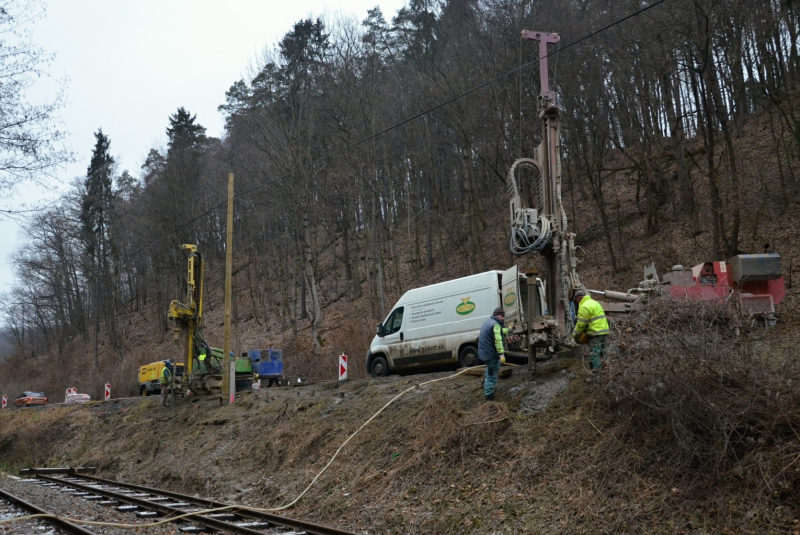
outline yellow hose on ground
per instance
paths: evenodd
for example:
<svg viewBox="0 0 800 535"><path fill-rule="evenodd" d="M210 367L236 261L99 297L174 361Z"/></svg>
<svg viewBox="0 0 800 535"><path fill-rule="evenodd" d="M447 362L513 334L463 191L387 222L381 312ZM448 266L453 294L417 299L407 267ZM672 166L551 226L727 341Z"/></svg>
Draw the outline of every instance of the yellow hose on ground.
<svg viewBox="0 0 800 535"><path fill-rule="evenodd" d="M465 368L452 375L423 382L408 388L394 397L382 407L367 420L341 444L329 461L316 475L306 488L291 502L281 507L265 509L234 505L194 512L147 524L129 524L100 522L76 519L52 514L41 514L31 515L4 520L0 520L0 525L23 520L38 518L55 518L78 524L125 528L152 527L172 522L179 519L233 509L258 512L272 512L285 510L297 504L333 462L344 447L362 430L381 413L398 399L407 393L420 387L454 378L472 369L482 368L485 366L475 366L469 368ZM518 366L514 364L505 363L509 366Z"/></svg>

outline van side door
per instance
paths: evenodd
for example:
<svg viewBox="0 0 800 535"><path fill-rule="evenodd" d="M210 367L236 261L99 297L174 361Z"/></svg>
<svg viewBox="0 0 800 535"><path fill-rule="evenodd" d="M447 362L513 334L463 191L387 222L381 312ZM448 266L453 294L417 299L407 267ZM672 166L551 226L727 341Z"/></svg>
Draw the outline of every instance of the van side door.
<svg viewBox="0 0 800 535"><path fill-rule="evenodd" d="M501 305L504 309L506 314L505 319L506 325L512 323L520 323L525 320L521 306L521 296L519 281L518 267L515 266L501 274Z"/></svg>
<svg viewBox="0 0 800 535"><path fill-rule="evenodd" d="M404 307L400 306L391 312L384 323L384 329L383 344L385 344L389 352L390 368L394 368L394 359L403 357L404 351L404 330Z"/></svg>

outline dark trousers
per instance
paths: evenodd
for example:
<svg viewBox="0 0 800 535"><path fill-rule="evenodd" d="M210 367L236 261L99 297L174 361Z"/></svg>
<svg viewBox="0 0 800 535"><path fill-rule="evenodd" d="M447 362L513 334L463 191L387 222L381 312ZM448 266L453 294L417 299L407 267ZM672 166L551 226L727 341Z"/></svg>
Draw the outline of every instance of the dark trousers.
<svg viewBox="0 0 800 535"><path fill-rule="evenodd" d="M590 366L592 370L601 370L604 365L608 335L590 337L589 343L590 355Z"/></svg>
<svg viewBox="0 0 800 535"><path fill-rule="evenodd" d="M497 382L499 370L501 366L501 362L500 359L494 359L485 363L486 365L484 380L484 395L489 396L493 394L495 390L495 386Z"/></svg>

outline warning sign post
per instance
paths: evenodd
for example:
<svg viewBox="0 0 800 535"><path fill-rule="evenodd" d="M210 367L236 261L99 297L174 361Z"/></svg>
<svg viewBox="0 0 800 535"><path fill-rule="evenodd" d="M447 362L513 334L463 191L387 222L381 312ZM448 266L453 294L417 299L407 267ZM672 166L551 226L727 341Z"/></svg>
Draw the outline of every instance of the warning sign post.
<svg viewBox="0 0 800 535"><path fill-rule="evenodd" d="M347 379L347 355L343 354L339 356L339 381Z"/></svg>

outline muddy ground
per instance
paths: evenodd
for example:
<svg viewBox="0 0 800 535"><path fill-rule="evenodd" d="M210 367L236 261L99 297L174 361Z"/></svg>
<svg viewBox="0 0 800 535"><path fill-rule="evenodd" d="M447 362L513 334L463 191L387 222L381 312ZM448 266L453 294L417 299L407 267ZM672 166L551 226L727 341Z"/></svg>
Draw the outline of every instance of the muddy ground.
<svg viewBox="0 0 800 535"><path fill-rule="evenodd" d="M572 357L541 365L534 379L525 367L514 368L512 377L499 381L497 402L484 402L478 376L461 375L422 386L423 382L450 377L451 372L275 388L238 394L235 405L222 405L220 397L188 398L167 409L159 406L159 397L120 399L83 406L50 406L40 409L7 410L0 412L0 457L3 471L13 474L27 466L96 466L100 476L258 507L277 508L293 501L325 466L345 440L396 395L410 388L348 443L302 499L284 514L361 533L710 533L727 528L733 532L762 532L763 518L738 509L734 499L714 512L680 503L682 480L639 459L635 441L617 431L618 425L599 401L600 386L588 382L584 360ZM775 521L787 529L796 525L788 512Z"/></svg>

